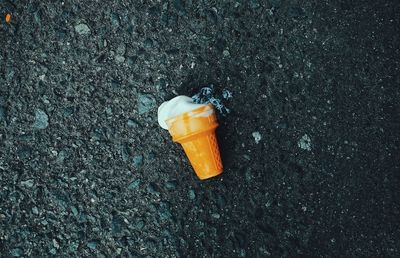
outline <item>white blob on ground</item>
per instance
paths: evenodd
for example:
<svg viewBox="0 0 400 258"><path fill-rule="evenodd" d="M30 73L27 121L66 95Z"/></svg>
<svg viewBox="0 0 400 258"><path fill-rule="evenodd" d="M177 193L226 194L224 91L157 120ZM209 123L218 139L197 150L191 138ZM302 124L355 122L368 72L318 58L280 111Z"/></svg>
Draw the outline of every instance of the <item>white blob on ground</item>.
<svg viewBox="0 0 400 258"><path fill-rule="evenodd" d="M185 96L178 96L174 98L161 104L158 109L158 122L160 126L164 129L168 130L168 127L165 121L169 119L170 118L177 116L183 113L191 111L200 107L205 106L204 104L196 104L192 98Z"/></svg>
<svg viewBox="0 0 400 258"><path fill-rule="evenodd" d="M306 134L304 134L300 140L298 142L298 146L302 149L309 151L311 151L311 141L310 137Z"/></svg>
<svg viewBox="0 0 400 258"><path fill-rule="evenodd" d="M256 131L252 133L252 137L253 136L256 143L257 144L259 143L262 138L261 134L257 131Z"/></svg>

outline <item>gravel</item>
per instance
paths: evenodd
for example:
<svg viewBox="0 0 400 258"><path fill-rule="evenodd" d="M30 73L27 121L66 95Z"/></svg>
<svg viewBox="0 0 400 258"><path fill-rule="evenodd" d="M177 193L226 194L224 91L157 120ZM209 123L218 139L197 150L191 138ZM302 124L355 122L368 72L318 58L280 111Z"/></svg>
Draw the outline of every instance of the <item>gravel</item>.
<svg viewBox="0 0 400 258"><path fill-rule="evenodd" d="M35 111L35 118L34 122L33 127L37 129L46 129L49 125L49 118L47 114L42 110L39 109Z"/></svg>
<svg viewBox="0 0 400 258"><path fill-rule="evenodd" d="M0 1L0 11L14 14L10 24L0 21L0 257L365 257L400 257L400 195L399 191L400 73L399 53L400 5L398 1L188 1L94 1ZM213 103L219 111L217 134L225 172L214 179L199 181L180 145L173 142L169 133L157 125L157 108L162 102L181 94L197 97L196 101ZM252 132L258 132L261 137L257 145Z"/></svg>
<svg viewBox="0 0 400 258"><path fill-rule="evenodd" d="M80 35L85 35L90 34L90 27L89 29L88 25L84 24L79 24L75 26L75 31Z"/></svg>
<svg viewBox="0 0 400 258"><path fill-rule="evenodd" d="M139 94L138 99L138 110L139 114L142 114L150 112L150 111L156 107L156 101L154 97L150 94Z"/></svg>

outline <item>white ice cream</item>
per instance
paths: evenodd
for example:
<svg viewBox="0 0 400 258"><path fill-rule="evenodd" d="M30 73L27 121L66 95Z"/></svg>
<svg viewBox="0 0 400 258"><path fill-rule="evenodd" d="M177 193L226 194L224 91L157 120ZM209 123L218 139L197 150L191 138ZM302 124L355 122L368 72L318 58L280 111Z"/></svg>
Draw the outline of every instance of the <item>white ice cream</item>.
<svg viewBox="0 0 400 258"><path fill-rule="evenodd" d="M164 129L168 130L168 127L165 121L169 119L170 118L177 116L183 113L191 111L205 105L206 104L195 104L192 98L185 96L178 96L174 98L161 104L158 109L158 122L160 126Z"/></svg>

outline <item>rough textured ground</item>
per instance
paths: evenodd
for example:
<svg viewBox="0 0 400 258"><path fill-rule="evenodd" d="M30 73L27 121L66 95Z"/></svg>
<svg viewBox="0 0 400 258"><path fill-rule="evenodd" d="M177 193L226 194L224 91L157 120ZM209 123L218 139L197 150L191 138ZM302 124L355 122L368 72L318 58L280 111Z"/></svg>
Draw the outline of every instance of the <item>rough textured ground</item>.
<svg viewBox="0 0 400 258"><path fill-rule="evenodd" d="M0 256L65 257L339 257L400 257L399 135L400 129L400 54L400 5L398 1L286 1L282 0L220 1L126 1L26 1L0 1L2 16L7 9L13 12L11 24L7 25L2 17L0 26ZM191 95L212 82L218 91L229 89L234 97L225 103L232 113L221 117L218 132L225 168L223 176L204 182L197 179L180 147L157 125L156 106L178 93ZM259 144L254 140L257 131L261 137Z"/></svg>

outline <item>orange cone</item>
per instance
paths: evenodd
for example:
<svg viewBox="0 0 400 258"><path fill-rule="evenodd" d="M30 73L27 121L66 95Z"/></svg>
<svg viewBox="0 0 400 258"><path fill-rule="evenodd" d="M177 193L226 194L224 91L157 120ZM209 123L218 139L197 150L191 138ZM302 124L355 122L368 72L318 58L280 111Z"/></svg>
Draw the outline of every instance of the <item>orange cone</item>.
<svg viewBox="0 0 400 258"><path fill-rule="evenodd" d="M194 110L190 111L169 119L166 122L169 131L173 139L173 141L181 144L195 171L198 177L202 180L216 176L222 173L223 169L220 153L215 132L218 125L215 112L212 105L208 104Z"/></svg>

